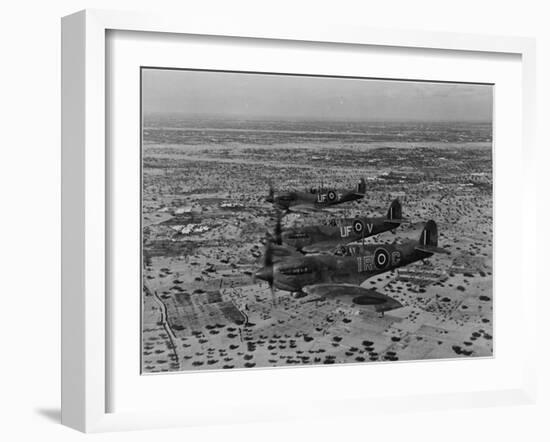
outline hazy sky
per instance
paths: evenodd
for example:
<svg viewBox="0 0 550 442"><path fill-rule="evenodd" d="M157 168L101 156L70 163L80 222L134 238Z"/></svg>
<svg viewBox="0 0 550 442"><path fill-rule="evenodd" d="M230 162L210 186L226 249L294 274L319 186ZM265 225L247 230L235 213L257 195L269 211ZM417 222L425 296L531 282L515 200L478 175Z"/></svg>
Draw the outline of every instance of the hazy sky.
<svg viewBox="0 0 550 442"><path fill-rule="evenodd" d="M156 112L179 113L204 116L211 115L223 115L246 118L284 118L350 120L409 120L492 121L492 87L487 85L476 85L330 78L235 73L145 69L142 74L143 110L145 114Z"/></svg>

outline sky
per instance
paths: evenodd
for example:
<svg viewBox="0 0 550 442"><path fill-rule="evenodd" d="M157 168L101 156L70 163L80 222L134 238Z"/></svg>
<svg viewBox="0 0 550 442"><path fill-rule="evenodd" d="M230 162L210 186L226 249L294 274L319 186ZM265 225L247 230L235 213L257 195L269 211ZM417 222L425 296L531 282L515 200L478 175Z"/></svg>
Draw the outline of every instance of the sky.
<svg viewBox="0 0 550 442"><path fill-rule="evenodd" d="M142 89L143 111L145 115L152 113L179 113L198 116L222 116L247 119L294 119L373 121L383 120L424 121L492 121L493 88L489 85L382 80L331 78L260 74L150 69L144 69L142 73Z"/></svg>

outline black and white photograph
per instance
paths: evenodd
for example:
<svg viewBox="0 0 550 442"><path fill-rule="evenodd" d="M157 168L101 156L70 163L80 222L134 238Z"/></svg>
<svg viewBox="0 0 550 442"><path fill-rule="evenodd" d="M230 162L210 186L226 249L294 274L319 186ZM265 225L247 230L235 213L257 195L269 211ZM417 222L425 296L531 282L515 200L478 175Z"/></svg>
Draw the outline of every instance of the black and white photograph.
<svg viewBox="0 0 550 442"><path fill-rule="evenodd" d="M260 73L151 68L141 68L141 374L195 371L304 366L493 357L493 84L484 84Z"/></svg>
<svg viewBox="0 0 550 442"><path fill-rule="evenodd" d="M435 0L379 2L352 0L334 3L310 0L173 2L25 0L3 4L4 68L2 72L3 135L2 188L3 349L0 441L88 441L88 435L105 442L196 441L326 442L380 439L385 442L546 441L548 437L550 352L544 351L550 338L548 271L550 159L545 123L550 120L550 28L544 2L465 1L444 6Z"/></svg>

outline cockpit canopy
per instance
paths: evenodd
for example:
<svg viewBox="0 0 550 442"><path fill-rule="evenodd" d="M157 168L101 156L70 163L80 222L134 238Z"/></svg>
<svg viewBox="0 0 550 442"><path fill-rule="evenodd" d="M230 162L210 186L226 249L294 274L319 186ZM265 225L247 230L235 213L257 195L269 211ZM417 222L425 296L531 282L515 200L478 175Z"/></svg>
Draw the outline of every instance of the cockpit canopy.
<svg viewBox="0 0 550 442"><path fill-rule="evenodd" d="M328 192L330 189L323 186L313 186L308 189L309 193L313 194L317 194L328 193Z"/></svg>
<svg viewBox="0 0 550 442"><path fill-rule="evenodd" d="M335 250L334 254L337 256L356 256L361 254L361 246L355 245L341 245Z"/></svg>

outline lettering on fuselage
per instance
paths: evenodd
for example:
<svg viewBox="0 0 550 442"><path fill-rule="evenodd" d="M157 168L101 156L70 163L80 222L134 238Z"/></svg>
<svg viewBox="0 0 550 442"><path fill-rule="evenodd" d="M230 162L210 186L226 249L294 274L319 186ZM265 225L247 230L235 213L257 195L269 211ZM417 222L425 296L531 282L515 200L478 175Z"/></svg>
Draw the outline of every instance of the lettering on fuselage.
<svg viewBox="0 0 550 442"><path fill-rule="evenodd" d="M391 260L393 266L397 266L401 260L401 252L396 250L397 251L392 252L391 257L392 257Z"/></svg>
<svg viewBox="0 0 550 442"><path fill-rule="evenodd" d="M341 237L347 237L351 235L352 229L355 233L360 234L365 230L370 236L374 229L374 223L366 223L362 220L356 220L350 225L345 225L340 228Z"/></svg>
<svg viewBox="0 0 550 442"><path fill-rule="evenodd" d="M342 194L338 192L334 191L330 191L326 193L318 193L317 196L317 201L318 203L322 203L338 201L342 198Z"/></svg>
<svg viewBox="0 0 550 442"><path fill-rule="evenodd" d="M401 252L396 250L390 254L385 248L379 247L381 248L376 249L373 255L368 255L358 256L357 259L358 272L372 272L387 269L390 267L397 266L401 260Z"/></svg>
<svg viewBox="0 0 550 442"><path fill-rule="evenodd" d="M340 229L341 237L343 237L344 238L349 236L353 228L352 226L348 225L346 226L341 226Z"/></svg>
<svg viewBox="0 0 550 442"><path fill-rule="evenodd" d="M358 256L357 258L358 270L359 273L364 272L369 272L374 271L373 256L371 255L366 255L362 256Z"/></svg>

